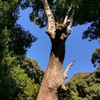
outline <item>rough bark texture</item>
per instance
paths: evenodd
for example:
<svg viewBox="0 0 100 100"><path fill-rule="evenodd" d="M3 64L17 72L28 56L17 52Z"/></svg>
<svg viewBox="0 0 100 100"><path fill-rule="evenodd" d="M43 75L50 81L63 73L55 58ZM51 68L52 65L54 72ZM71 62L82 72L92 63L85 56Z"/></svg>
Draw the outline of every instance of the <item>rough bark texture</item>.
<svg viewBox="0 0 100 100"><path fill-rule="evenodd" d="M59 37L59 33L55 33L58 34L55 39L51 39L52 43L52 48L50 58L47 69L44 76L41 86L37 100L58 100L58 98L57 94L58 90L62 85L64 81L64 77L62 73L63 62L65 53L65 41L60 40Z"/></svg>

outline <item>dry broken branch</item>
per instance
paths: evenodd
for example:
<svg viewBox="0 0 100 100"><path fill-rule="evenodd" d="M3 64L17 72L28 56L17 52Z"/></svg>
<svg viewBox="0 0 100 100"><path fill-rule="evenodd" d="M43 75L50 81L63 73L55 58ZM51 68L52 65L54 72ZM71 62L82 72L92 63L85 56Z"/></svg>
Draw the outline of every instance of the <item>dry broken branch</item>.
<svg viewBox="0 0 100 100"><path fill-rule="evenodd" d="M72 31L71 27L72 27L73 22L73 18L69 18L71 19L68 21L70 21L68 27L67 25L67 30L66 30L69 35Z"/></svg>
<svg viewBox="0 0 100 100"><path fill-rule="evenodd" d="M64 20L63 24L66 24L69 16L69 14L72 9L72 1L71 4L68 10Z"/></svg>
<svg viewBox="0 0 100 100"><path fill-rule="evenodd" d="M55 20L53 14L50 9L49 4L48 6L48 1L46 0L42 0L44 6L44 10L46 15L48 24L48 29L47 27L46 33L50 36L52 36L50 37L54 39L55 37L56 26L55 25Z"/></svg>
<svg viewBox="0 0 100 100"><path fill-rule="evenodd" d="M75 62L76 61L71 62L66 68L64 73L63 74L65 80L68 76L68 72L70 68Z"/></svg>
<svg viewBox="0 0 100 100"><path fill-rule="evenodd" d="M61 87L63 90L66 90L66 86L65 86L64 82L68 75L68 72L70 68L75 62L76 61L74 61L70 63L66 68L64 73L63 74L64 79L63 83Z"/></svg>

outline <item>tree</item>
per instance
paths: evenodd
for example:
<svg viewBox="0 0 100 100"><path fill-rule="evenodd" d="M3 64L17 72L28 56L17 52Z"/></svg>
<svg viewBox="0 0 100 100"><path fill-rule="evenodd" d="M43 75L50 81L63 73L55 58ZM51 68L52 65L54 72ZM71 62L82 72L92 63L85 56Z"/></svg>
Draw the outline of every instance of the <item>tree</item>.
<svg viewBox="0 0 100 100"><path fill-rule="evenodd" d="M21 61L20 67L25 70L25 73L27 73L28 77L32 79L33 81L34 79L34 83L40 85L43 78L44 73L45 72L41 70L37 62L36 61L31 59L27 57L26 56L22 62Z"/></svg>
<svg viewBox="0 0 100 100"><path fill-rule="evenodd" d="M100 98L100 88L99 90L100 84L99 85L100 81L100 66L98 66L96 70L93 72L78 73L73 76L66 84L67 91L62 92L62 96L59 98L63 97L63 99L58 99L61 100L99 100Z"/></svg>
<svg viewBox="0 0 100 100"><path fill-rule="evenodd" d="M0 48L2 48L1 51L0 55L3 55L2 54L3 49L8 46L9 50L9 51L13 51L17 54L20 55L24 55L26 52L28 47L29 48L31 46L32 42L35 42L36 41L36 37L32 36L30 32L29 31L25 31L25 29L21 28L23 27L16 23L16 22L19 17L18 15L19 13L19 8L21 0L16 0L12 1L8 0L3 0L5 1L0 0L0 33L1 31L0 40ZM3 56L0 56L1 57Z"/></svg>
<svg viewBox="0 0 100 100"><path fill-rule="evenodd" d="M0 99L3 100L36 100L37 95L39 87L39 85L37 84L30 78L28 76L25 72L20 66L21 61L23 61L27 50L31 45L33 41L34 42L36 41L36 37L32 36L30 32L22 28L22 26L18 25L16 22L19 17L18 15L19 11L19 8L21 0L0 0L0 36Z"/></svg>
<svg viewBox="0 0 100 100"><path fill-rule="evenodd" d="M91 60L95 68L99 63L100 66L100 48L96 48L98 49L95 49L94 54L93 52Z"/></svg>
<svg viewBox="0 0 100 100"><path fill-rule="evenodd" d="M41 73L42 73L44 72L40 70L39 66L36 66L35 61L31 61L34 62L31 66L33 68L39 69L38 70L38 71L34 69L32 69L34 70L29 72L32 73L33 76L36 76L31 78L33 79L31 79L27 74L27 73L24 72L26 71L21 68L22 66L22 64L20 65L21 64L16 62L19 62L18 59L15 58L19 58L18 57L14 55L14 56L13 58L11 53L10 55L11 51L10 53L6 54L3 62L1 63L0 64L0 96L1 100L28 100L28 99L31 100L36 100L36 99L38 92L41 79ZM31 64L30 63L29 64L26 60L27 65ZM26 62L22 60L24 63ZM15 61L16 63L14 63ZM37 72L37 76L36 74ZM36 80L37 79L39 80Z"/></svg>
<svg viewBox="0 0 100 100"><path fill-rule="evenodd" d="M30 19L35 22L35 24L40 26L40 28L44 27L44 26L48 25L46 32L50 38L52 46L50 55L50 59L45 73L37 99L38 100L58 100L58 95L57 97L58 92L61 87L64 87L64 82L67 76L68 71L71 65L72 66L74 64L74 60L73 62L69 64L68 68L66 69L64 73L62 73L63 64L65 53L65 42L70 34L71 34L71 27L79 24L81 25L86 23L91 22L99 21L99 17L100 13L98 13L100 6L100 1L98 0L93 1L89 0L50 0L36 0L32 1L26 0L27 1L22 4L22 9L32 6L33 11L32 12L30 15ZM84 35L83 38L85 37ZM95 11L95 15L94 13ZM74 16L74 20L73 18Z"/></svg>

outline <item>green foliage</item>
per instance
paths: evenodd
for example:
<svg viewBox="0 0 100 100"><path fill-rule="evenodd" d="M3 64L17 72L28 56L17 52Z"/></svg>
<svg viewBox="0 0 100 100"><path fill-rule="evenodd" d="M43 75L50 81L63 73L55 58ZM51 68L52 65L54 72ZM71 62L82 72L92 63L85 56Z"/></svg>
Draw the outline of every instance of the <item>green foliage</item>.
<svg viewBox="0 0 100 100"><path fill-rule="evenodd" d="M22 9L24 9L28 7L30 7L30 3L33 5L31 6L33 10L31 14L30 12L30 20L35 23L35 24L40 26L40 28L45 27L47 24L47 19L44 12L44 9L42 1L40 0L36 1L38 0L30 1L32 0L27 0L21 5L22 7ZM65 17L67 9L69 6L70 1L62 0L55 0L57 1L53 0L48 0L49 5L55 17L56 21L60 21ZM64 5L63 11L60 7L63 6Z"/></svg>
<svg viewBox="0 0 100 100"><path fill-rule="evenodd" d="M96 71L95 71L91 73L78 73L73 76L68 82L66 85L67 91L65 92L60 93L62 94L63 99L60 100L99 100L100 98L100 87L99 89L100 85L100 66L99 66Z"/></svg>
<svg viewBox="0 0 100 100"><path fill-rule="evenodd" d="M18 65L17 67L12 65L13 66L9 66L6 64L7 65L3 64L5 65L0 65L0 96L1 100L36 100L36 97L39 89L39 85L34 83L34 81L30 79L27 75L27 73L26 75L23 69L21 69Z"/></svg>
<svg viewBox="0 0 100 100"><path fill-rule="evenodd" d="M32 42L35 42L36 41L36 37L32 36L30 32L29 31L25 31L25 29L23 29L20 25L19 26L16 22L19 16L18 17L19 11L19 7L21 0L13 0L15 1L7 0L0 0L0 34L1 32L0 39L0 49L1 47L3 52L4 47L5 49L7 45L8 46L10 51L13 50L16 54L20 55L24 55L26 52L28 47L29 48L31 46Z"/></svg>
<svg viewBox="0 0 100 100"><path fill-rule="evenodd" d="M23 68L25 70L25 74L26 72L28 76L29 77L33 80L34 80L35 83L40 85L41 82L43 78L44 73L45 72L41 70L37 62L36 61L31 59L27 57L25 57L23 61L22 61L20 65L22 69Z"/></svg>
<svg viewBox="0 0 100 100"><path fill-rule="evenodd" d="M21 89L19 93L18 94L18 98L17 96L18 100L36 100L36 97L39 89L39 85L34 83L34 81L30 79L27 75L26 73L25 75L24 69L23 71L20 67L16 67L15 69L14 67L10 73L12 77L12 78L16 83L17 88Z"/></svg>
<svg viewBox="0 0 100 100"><path fill-rule="evenodd" d="M24 60L24 56L28 48L31 46L32 42L34 42L36 41L36 37L32 36L30 32L29 31L25 31L21 26L16 23L17 20L19 16L18 17L19 12L19 8L21 0L0 0L0 36L0 100L36 100L37 95L39 88L39 82L37 85L35 82L33 77L33 79L29 77L27 73L25 73L25 70L21 68L20 64L21 64L22 61L25 62ZM37 68L35 65L34 66Z"/></svg>
<svg viewBox="0 0 100 100"><path fill-rule="evenodd" d="M65 17L68 9L71 3L71 1L69 0L55 0L57 1L53 4L52 8L56 17L57 21L59 22L63 21L63 20Z"/></svg>
<svg viewBox="0 0 100 100"><path fill-rule="evenodd" d="M93 1L89 0L48 0L48 2L52 12L53 12L55 19L56 22L61 23L64 19L67 13L68 9L72 2L72 9L70 13L69 12L69 17L74 9L75 13L74 14L74 19L73 26L75 26L79 24L80 25L88 23L92 23L91 24L86 31L84 31L82 38L84 39L89 38L89 41L96 39L99 39L100 37L100 33L99 35L100 31L100 0L91 0ZM21 4L23 10L24 9L28 7L32 7L33 10L32 11L30 14L30 20L35 23L35 24L40 26L40 28L45 27L47 24L47 19L45 15L43 5L42 0L25 0L27 1L23 1L25 2Z"/></svg>
<svg viewBox="0 0 100 100"><path fill-rule="evenodd" d="M99 63L100 66L100 48L97 48L92 55L92 56L91 60L95 68Z"/></svg>
<svg viewBox="0 0 100 100"><path fill-rule="evenodd" d="M29 31L25 31L21 26L16 23L16 20L18 19L19 9L20 4L21 6L23 9L31 6L30 3L32 3L33 12L30 15L30 20L41 27L43 27L47 25L47 19L45 15L43 5L41 1L42 0L35 0L31 2L30 1L32 0L23 0L22 4L20 0L0 0L0 34L1 32L0 39L0 96L1 100L36 100L37 95L42 78L44 73L39 67L36 61L34 61L28 58L27 57L23 58L27 50L31 45L32 42L36 41L36 39L34 36L33 37ZM59 100L62 100L62 95L64 99L65 100L99 100L100 98L100 89L97 87L100 87L100 70L99 66L98 68L95 72L91 73L83 73L85 74L80 73L76 74L66 85L67 89L67 91L63 93L63 90L61 96L60 98L59 96ZM90 22L92 22L91 26L85 31L83 35L83 39L89 37L90 39L89 40L97 39L100 38L100 33L99 35L100 29L100 17L99 19L100 14L99 9L100 11L100 0L90 1L92 0L73 0L72 4L73 4L72 10L75 10L74 21L73 26L80 24L81 25ZM57 22L61 23L64 18L65 18L66 14L71 2L71 0L48 0L51 10L55 17L56 22ZM96 50L92 57L92 63L99 62L99 50L100 49Z"/></svg>

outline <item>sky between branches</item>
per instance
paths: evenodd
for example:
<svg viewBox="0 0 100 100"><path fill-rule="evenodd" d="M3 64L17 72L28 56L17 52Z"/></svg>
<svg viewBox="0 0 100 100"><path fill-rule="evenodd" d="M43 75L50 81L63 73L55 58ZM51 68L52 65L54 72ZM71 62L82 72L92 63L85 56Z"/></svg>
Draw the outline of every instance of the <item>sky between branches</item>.
<svg viewBox="0 0 100 100"><path fill-rule="evenodd" d="M68 78L67 80L71 78L75 73L82 72L91 72L97 69L95 68L94 68L91 62L91 57L93 52L96 48L100 46L100 43L99 45L98 41L94 40L95 41L90 42L87 40L82 40L82 34L87 28L89 24L85 25L77 26L78 27L73 27L72 30L73 30L71 34L67 40L66 43L66 51L64 63L64 70L68 64L74 60L76 60L76 61L75 65L71 67L70 72L69 70ZM49 38L45 33L46 27L42 29L41 29L37 26L33 24L35 23L30 22L29 16L28 18L30 11L31 13L31 8L29 8L25 10L21 10L20 12L20 16L21 16L18 21L18 23L22 25L25 29L30 31L33 35L34 35L39 39L35 42L37 43L33 43L32 47L28 50L27 55L29 57L32 59L34 59L38 62L40 67L45 71L49 60L50 51L51 47L51 44Z"/></svg>

